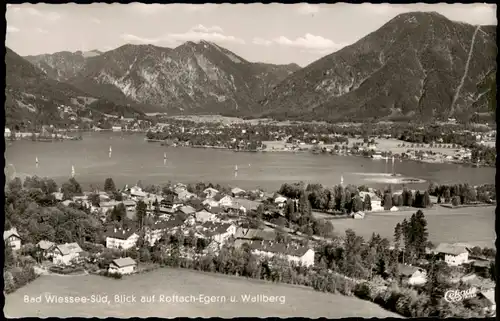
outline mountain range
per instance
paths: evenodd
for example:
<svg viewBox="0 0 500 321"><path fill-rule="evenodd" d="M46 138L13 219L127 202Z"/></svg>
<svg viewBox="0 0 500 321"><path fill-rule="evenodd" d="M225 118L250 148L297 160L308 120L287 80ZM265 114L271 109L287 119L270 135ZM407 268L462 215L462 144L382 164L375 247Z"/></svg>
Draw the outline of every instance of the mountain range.
<svg viewBox="0 0 500 321"><path fill-rule="evenodd" d="M18 119L36 111L53 118L58 118L55 106L63 104L114 114L139 114L150 111L161 111L170 114L221 114L239 116L283 118L302 120L329 120L333 121L379 119L405 120L418 119L425 121L487 112L491 97L489 83L496 80L496 26L477 26L452 21L437 13L412 12L399 15L378 29L353 44L320 59L303 68L295 64L277 65L251 62L212 42L187 42L173 49L149 45L124 45L111 51L67 52L21 57L7 48L6 61L7 70L6 107L7 117Z"/></svg>

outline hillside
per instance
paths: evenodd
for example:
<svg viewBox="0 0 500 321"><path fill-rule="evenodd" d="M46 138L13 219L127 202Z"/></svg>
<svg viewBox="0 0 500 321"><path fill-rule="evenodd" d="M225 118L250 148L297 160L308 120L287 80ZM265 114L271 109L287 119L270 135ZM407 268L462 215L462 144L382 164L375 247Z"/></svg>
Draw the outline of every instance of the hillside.
<svg viewBox="0 0 500 321"><path fill-rule="evenodd" d="M336 120L389 119L420 119L424 121L432 119L454 117L466 117L475 112L487 112L489 104L486 93L489 89L478 89L488 76L496 72L496 28L492 26L477 27L463 23L454 22L437 13L412 12L399 15L374 32L355 43L318 60L288 77L277 86L262 102L264 110L262 116L281 118ZM475 47L471 50L473 39Z"/></svg>
<svg viewBox="0 0 500 321"><path fill-rule="evenodd" d="M6 86L5 90L6 100L5 104L6 122L8 126L23 124L47 124L66 123L61 113L60 107L66 106L71 108L74 112L94 110L107 113L114 110L116 114L138 114L137 111L123 105L116 106L116 103L104 100L98 100L97 97L90 95L67 83L59 81L50 77L47 73L36 67L28 61L14 52L10 48L6 48L5 60L6 72Z"/></svg>
<svg viewBox="0 0 500 321"><path fill-rule="evenodd" d="M210 42L201 41L197 43L187 42L173 49L147 45L125 45L113 50L94 56L85 58L80 54L51 56L45 55L28 58L47 70L49 65L54 69L47 75L66 81L90 95L121 103L136 104L144 111L152 110L173 113L195 114L200 113L249 112L260 110L258 101L262 99L282 80L300 67L294 64L286 65L274 65L249 62L228 50Z"/></svg>

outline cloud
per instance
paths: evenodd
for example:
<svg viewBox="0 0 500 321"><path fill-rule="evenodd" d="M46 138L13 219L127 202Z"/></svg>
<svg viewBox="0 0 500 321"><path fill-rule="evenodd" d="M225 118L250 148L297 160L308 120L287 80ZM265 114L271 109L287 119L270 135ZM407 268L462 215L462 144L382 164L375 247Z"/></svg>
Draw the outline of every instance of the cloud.
<svg viewBox="0 0 500 321"><path fill-rule="evenodd" d="M268 46L273 44L290 47L305 49L311 51L325 53L330 53L340 49L348 45L344 43L336 43L329 39L325 38L321 36L316 36L308 33L303 37L299 37L293 40L288 38L284 36L281 36L272 40L267 40L259 38L254 38L253 43L259 45L263 45Z"/></svg>
<svg viewBox="0 0 500 321"><path fill-rule="evenodd" d="M199 32L206 32L204 33L213 32L218 32L222 33L223 32L222 28L218 26L206 27L200 24L191 29L192 31Z"/></svg>
<svg viewBox="0 0 500 321"><path fill-rule="evenodd" d="M60 20L61 16L61 15L56 12L51 11L47 12L43 12L33 7L21 7L18 6L14 7L8 7L8 10L13 12L13 13L25 15L29 15L35 17L41 18L50 22L54 22Z"/></svg>
<svg viewBox="0 0 500 321"><path fill-rule="evenodd" d="M7 33L13 33L18 32L21 30L13 26L7 26Z"/></svg>
<svg viewBox="0 0 500 321"><path fill-rule="evenodd" d="M245 44L244 40L236 37L224 34L222 28L217 26L207 27L202 25L198 25L183 33L172 33L156 38L147 38L138 36L131 34L122 34L121 37L125 41L137 43L164 43L170 45L176 45L188 41L195 41L204 40L214 42Z"/></svg>
<svg viewBox="0 0 500 321"><path fill-rule="evenodd" d="M130 34L123 34L119 37L122 39L128 42L133 43L143 43L147 44L156 43L160 41L160 39L149 38L145 38L137 36Z"/></svg>
<svg viewBox="0 0 500 321"><path fill-rule="evenodd" d="M184 4L180 5L184 8L185 11L190 12L195 12L208 11L218 7L220 5L216 4L211 4L207 3L207 4L200 5L192 4Z"/></svg>
<svg viewBox="0 0 500 321"><path fill-rule="evenodd" d="M140 13L146 15L152 15L164 12L166 11L170 11L172 7L171 5L159 4L147 4L134 2L134 3L127 4L127 8L136 13Z"/></svg>
<svg viewBox="0 0 500 321"><path fill-rule="evenodd" d="M91 22L92 22L96 24L101 24L101 20L100 20L96 18L91 18Z"/></svg>
<svg viewBox="0 0 500 321"><path fill-rule="evenodd" d="M252 43L257 45L268 46L272 45L273 42L272 41L257 37L253 39Z"/></svg>
<svg viewBox="0 0 500 321"><path fill-rule="evenodd" d="M38 33L46 34L49 32L46 30L41 28L37 28L36 31Z"/></svg>
<svg viewBox="0 0 500 321"><path fill-rule="evenodd" d="M309 15L317 13L320 11L320 7L317 5L312 5L307 3L303 3L302 5L301 3L297 10L298 13L304 15Z"/></svg>

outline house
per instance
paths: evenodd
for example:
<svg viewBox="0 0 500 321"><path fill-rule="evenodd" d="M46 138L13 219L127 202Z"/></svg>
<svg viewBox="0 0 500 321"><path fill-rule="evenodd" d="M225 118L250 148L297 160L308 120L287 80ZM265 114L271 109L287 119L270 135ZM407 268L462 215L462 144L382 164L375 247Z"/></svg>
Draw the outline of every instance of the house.
<svg viewBox="0 0 500 321"><path fill-rule="evenodd" d="M132 211L136 209L136 202L133 200L125 200L121 202L124 204L124 205L127 211Z"/></svg>
<svg viewBox="0 0 500 321"><path fill-rule="evenodd" d="M222 212L222 209L220 207L216 206L215 207L211 207L209 208L209 212L214 214L218 214Z"/></svg>
<svg viewBox="0 0 500 321"><path fill-rule="evenodd" d="M124 249L128 249L134 247L139 237L135 230L131 229L126 230L122 229L113 228L108 230L105 234L106 238L106 247L109 248Z"/></svg>
<svg viewBox="0 0 500 321"><path fill-rule="evenodd" d="M219 206L219 202L218 202L211 198L207 198L209 199L206 199L201 203L205 206L210 208L213 207L217 207Z"/></svg>
<svg viewBox="0 0 500 321"><path fill-rule="evenodd" d="M282 208L286 205L287 199L286 197L279 195L281 196L279 196L274 199L274 203L278 205L278 208Z"/></svg>
<svg viewBox="0 0 500 321"><path fill-rule="evenodd" d="M287 199L286 197L280 195L274 199L274 203L277 204L282 204L286 203Z"/></svg>
<svg viewBox="0 0 500 321"><path fill-rule="evenodd" d="M253 210L257 210L258 206L262 203L259 202L246 199L238 198L239 199L234 199L234 205L236 205L241 208L242 207L244 208L243 212L245 212L245 213Z"/></svg>
<svg viewBox="0 0 500 321"><path fill-rule="evenodd" d="M394 212L399 211L399 208L395 206L392 206L390 209L391 212Z"/></svg>
<svg viewBox="0 0 500 321"><path fill-rule="evenodd" d="M219 191L213 188L209 187L210 188L206 188L203 192L206 196L206 198L210 199L214 197L219 193Z"/></svg>
<svg viewBox="0 0 500 321"><path fill-rule="evenodd" d="M135 186L130 189L130 194L132 198L139 199L145 198L147 195L147 193L143 192L141 188L137 186Z"/></svg>
<svg viewBox="0 0 500 321"><path fill-rule="evenodd" d="M62 204L65 206L68 206L73 203L75 203L71 200L66 200L61 203Z"/></svg>
<svg viewBox="0 0 500 321"><path fill-rule="evenodd" d="M234 235L236 231L236 226L230 223L223 223L221 224L216 224L210 236L215 241L222 244L223 243L230 237Z"/></svg>
<svg viewBox="0 0 500 321"><path fill-rule="evenodd" d="M195 218L196 222L199 222L204 223L208 221L212 221L216 220L216 215L205 210L201 210L203 211L198 212L195 214Z"/></svg>
<svg viewBox="0 0 500 321"><path fill-rule="evenodd" d="M11 134L11 130L9 128L5 127L4 136L5 137L9 137Z"/></svg>
<svg viewBox="0 0 500 321"><path fill-rule="evenodd" d="M160 201L160 206L165 206L163 207L171 208L174 204L174 195L172 194L167 194L165 198Z"/></svg>
<svg viewBox="0 0 500 321"><path fill-rule="evenodd" d="M267 257L280 256L286 258L289 262L293 262L297 264L301 264L307 267L314 265L314 261L315 251L307 247L291 244L285 244L279 243L272 241L251 241L247 242L252 252L256 255Z"/></svg>
<svg viewBox="0 0 500 321"><path fill-rule="evenodd" d="M53 262L54 264L63 265L69 265L75 259L80 256L83 251L79 245L75 242L73 243L67 243L59 245L55 245L50 251L50 255L52 256Z"/></svg>
<svg viewBox="0 0 500 321"><path fill-rule="evenodd" d="M181 206L179 209L179 211L187 215L193 214L197 211L191 206L187 205L185 206Z"/></svg>
<svg viewBox="0 0 500 321"><path fill-rule="evenodd" d="M112 126L112 130L113 132L117 132L122 131L122 130L121 126Z"/></svg>
<svg viewBox="0 0 500 321"><path fill-rule="evenodd" d="M466 245L455 243L457 244L440 243L433 251L435 255L436 253L439 257L443 258L446 263L451 266L456 266L461 265L468 262L469 251Z"/></svg>
<svg viewBox="0 0 500 321"><path fill-rule="evenodd" d="M365 217L365 213L360 211L359 211L355 213L354 212L353 217L355 219L363 219Z"/></svg>
<svg viewBox="0 0 500 321"><path fill-rule="evenodd" d="M182 201L186 201L192 198L196 197L196 195L187 191L188 190L182 190L177 193L177 195L178 199Z"/></svg>
<svg viewBox="0 0 500 321"><path fill-rule="evenodd" d="M46 258L49 258L51 253L50 254L50 250L55 246L55 243L50 241L42 240L36 244L37 248L42 252L42 256Z"/></svg>
<svg viewBox="0 0 500 321"><path fill-rule="evenodd" d="M427 274L425 270L421 268L414 266L409 265L399 264L399 273L401 277L405 279L406 283L407 281L409 285L417 286L425 284L427 281Z"/></svg>
<svg viewBox="0 0 500 321"><path fill-rule="evenodd" d="M61 201L63 200L63 193L59 192L54 192L50 194L52 195L52 197L53 195L55 200L60 202Z"/></svg>
<svg viewBox="0 0 500 321"><path fill-rule="evenodd" d="M471 265L472 270L476 273L482 276L487 276L491 268L491 264L493 264L488 260L474 260Z"/></svg>
<svg viewBox="0 0 500 321"><path fill-rule="evenodd" d="M246 192L246 191L240 188L236 187L231 190L231 193L233 197L243 196Z"/></svg>
<svg viewBox="0 0 500 321"><path fill-rule="evenodd" d="M240 227L241 228L237 228L235 235L234 235L236 239L247 240L259 240L272 241L276 240L276 238L277 234L275 230L268 230L266 231L259 229L244 228Z"/></svg>
<svg viewBox="0 0 500 321"><path fill-rule="evenodd" d="M15 229L14 227L7 231L4 231L3 238L4 236L4 242L6 246L10 246L13 250L19 250L21 247L22 243L21 238L18 233L16 227Z"/></svg>
<svg viewBox="0 0 500 321"><path fill-rule="evenodd" d="M160 239L161 239L167 230L169 226L166 221L157 221L159 222L155 222L152 226L148 227L146 227L145 231L144 240L150 244L152 246Z"/></svg>
<svg viewBox="0 0 500 321"><path fill-rule="evenodd" d="M126 258L121 258L113 260L110 264L108 270L109 273L115 273L122 274L122 275L134 273L137 269L137 264L133 259L129 257L124 257Z"/></svg>
<svg viewBox="0 0 500 321"><path fill-rule="evenodd" d="M210 238L215 241L219 243L224 243L229 237L233 236L236 232L236 226L230 223L216 223L209 221L202 224L202 230L198 231L200 233L206 237L204 238Z"/></svg>
<svg viewBox="0 0 500 321"><path fill-rule="evenodd" d="M233 203L233 199L231 197L226 195L227 196L225 196L219 200L219 205L222 206L227 207L232 205Z"/></svg>

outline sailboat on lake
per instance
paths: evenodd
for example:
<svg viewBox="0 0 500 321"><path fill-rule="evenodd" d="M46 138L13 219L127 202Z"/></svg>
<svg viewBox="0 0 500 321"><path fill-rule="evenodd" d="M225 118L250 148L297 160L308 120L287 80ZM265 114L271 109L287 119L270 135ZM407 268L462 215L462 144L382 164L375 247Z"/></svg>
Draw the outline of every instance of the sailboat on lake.
<svg viewBox="0 0 500 321"><path fill-rule="evenodd" d="M73 165L72 164L71 177L73 177L74 179L75 175L75 169Z"/></svg>

